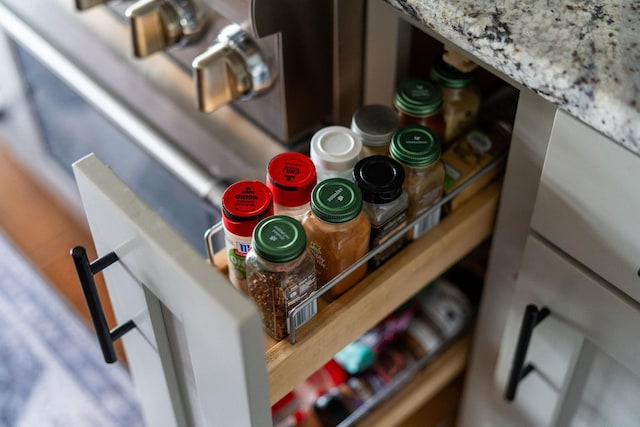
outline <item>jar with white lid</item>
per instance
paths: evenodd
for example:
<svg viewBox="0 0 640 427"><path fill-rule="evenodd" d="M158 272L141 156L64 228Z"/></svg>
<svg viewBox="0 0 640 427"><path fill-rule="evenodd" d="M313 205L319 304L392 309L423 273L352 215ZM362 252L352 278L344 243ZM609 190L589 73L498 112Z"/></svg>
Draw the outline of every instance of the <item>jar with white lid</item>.
<svg viewBox="0 0 640 427"><path fill-rule="evenodd" d="M330 126L321 129L314 134L310 143L310 157L316 167L317 178L318 182L322 181L329 178L342 178L353 181L352 173L355 165L361 157L362 145L361 139L352 131L348 128L343 126Z"/></svg>
<svg viewBox="0 0 640 427"><path fill-rule="evenodd" d="M391 138L399 126L400 121L397 113L392 107L386 105L374 104L362 106L352 115L351 130L359 136L362 142L362 158L376 155L389 156L389 146Z"/></svg>

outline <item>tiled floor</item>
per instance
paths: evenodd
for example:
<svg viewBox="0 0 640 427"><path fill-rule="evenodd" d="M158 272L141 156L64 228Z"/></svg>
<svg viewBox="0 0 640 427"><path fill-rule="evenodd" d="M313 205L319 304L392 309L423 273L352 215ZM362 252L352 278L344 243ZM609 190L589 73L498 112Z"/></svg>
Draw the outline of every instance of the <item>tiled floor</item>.
<svg viewBox="0 0 640 427"><path fill-rule="evenodd" d="M69 303L71 307L81 315L88 325L89 317L71 258L69 254L72 247L80 244L86 248L90 261L96 258L95 251L87 226L71 216L62 204L44 190L12 157L5 147L0 143L0 227L4 232L52 285L56 288ZM115 325L113 314L109 304L102 278L99 274L96 278L109 325Z"/></svg>

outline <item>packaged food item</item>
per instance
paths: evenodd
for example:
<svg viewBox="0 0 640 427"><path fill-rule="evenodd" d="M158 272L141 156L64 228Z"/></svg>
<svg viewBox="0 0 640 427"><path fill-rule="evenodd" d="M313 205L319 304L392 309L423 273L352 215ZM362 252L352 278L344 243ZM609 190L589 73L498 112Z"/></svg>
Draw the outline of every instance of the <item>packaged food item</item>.
<svg viewBox="0 0 640 427"><path fill-rule="evenodd" d="M310 252L315 256L316 266L319 287L323 286L366 254L369 248L370 226L368 219L362 210L362 198L360 190L353 182L340 178L330 178L317 184L312 193L311 209L303 218L302 223L307 234ZM365 263L343 279L325 294L330 299L336 298L351 287L366 274L367 267Z"/></svg>
<svg viewBox="0 0 640 427"><path fill-rule="evenodd" d="M440 87L434 83L426 80L414 79L403 81L397 88L394 96L393 105L399 116L401 128L411 125L418 125L426 127L434 131L440 140L444 140L445 132L445 121L442 112L442 91Z"/></svg>
<svg viewBox="0 0 640 427"><path fill-rule="evenodd" d="M348 380L348 375L340 365L332 359L324 365L295 388L272 407L272 417L274 427L291 427L299 425L302 422L310 422L310 416L314 403L318 398L326 393L332 388L341 384Z"/></svg>
<svg viewBox="0 0 640 427"><path fill-rule="evenodd" d="M399 117L395 110L389 106L376 104L361 106L353 115L350 128L355 134L359 136L362 142L362 158L377 155L389 156L389 146L390 140L393 134L399 127Z"/></svg>
<svg viewBox="0 0 640 427"><path fill-rule="evenodd" d="M277 215L286 215L301 220L302 216L309 210L311 194L313 188L317 182L315 167L311 159L303 154L294 152L286 152L276 156L268 163L267 172L266 185L272 192L274 204L274 213Z"/></svg>
<svg viewBox="0 0 640 427"><path fill-rule="evenodd" d="M475 125L481 101L480 93L473 83L476 75L475 71L467 72L463 72L448 64L441 57L432 64L430 75L431 79L441 87L443 97L442 108L442 112L445 122L445 132L442 146L445 150L451 141L468 131Z"/></svg>
<svg viewBox="0 0 640 427"><path fill-rule="evenodd" d="M371 225L370 250L384 243L407 224L408 195L403 189L404 178L405 174L402 165L390 157L377 155L364 158L355 165L354 172L354 179L361 191L363 202L363 209ZM404 243L402 239L398 239L395 243L370 260L370 265L375 268L401 249Z"/></svg>
<svg viewBox="0 0 640 427"><path fill-rule="evenodd" d="M339 126L330 126L318 130L312 137L310 144L310 156L316 168L317 180L319 182L329 178L341 178L352 180L352 176L353 168L360 158L362 149L362 142L358 136L347 127Z"/></svg>
<svg viewBox="0 0 640 427"><path fill-rule="evenodd" d="M253 233L252 247L246 257L246 270L249 296L256 302L266 331L273 339L280 340L288 335L287 316L297 305L317 288L315 261L306 249L307 241L305 232L301 224L292 217L277 215L259 221ZM292 319L292 327L299 327L316 315L317 305L315 300Z"/></svg>
<svg viewBox="0 0 640 427"><path fill-rule="evenodd" d="M228 276L233 285L247 294L245 262L245 257L251 246L253 229L260 220L274 214L272 195L266 185L258 181L239 181L229 186L222 195L222 217L228 266Z"/></svg>
<svg viewBox="0 0 640 427"><path fill-rule="evenodd" d="M470 179L485 166L505 153L508 149L511 136L511 127L504 122L499 121L479 126L454 142L451 146L442 156L446 174L444 182L444 194L448 194ZM455 209L494 179L498 175L502 172L503 167L495 167L463 190L445 206L445 213Z"/></svg>
<svg viewBox="0 0 640 427"><path fill-rule="evenodd" d="M422 126L408 126L397 131L392 138L390 148L391 156L403 165L405 172L404 189L408 195L408 222L421 215L442 198L445 173L443 164L440 160L440 145L438 136L432 130ZM408 233L408 239L414 239L419 237L439 222L441 210L437 210L416 224L412 231Z"/></svg>

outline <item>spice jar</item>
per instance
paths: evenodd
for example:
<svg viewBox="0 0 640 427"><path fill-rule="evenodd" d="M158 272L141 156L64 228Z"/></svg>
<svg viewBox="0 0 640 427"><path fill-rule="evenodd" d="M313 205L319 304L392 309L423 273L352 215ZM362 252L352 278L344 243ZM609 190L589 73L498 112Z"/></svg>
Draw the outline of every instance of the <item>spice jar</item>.
<svg viewBox="0 0 640 427"><path fill-rule="evenodd" d="M377 155L389 156L389 146L390 140L393 134L399 127L399 116L390 106L373 104L360 107L352 116L351 129L355 134L359 136L362 142L362 157Z"/></svg>
<svg viewBox="0 0 640 427"><path fill-rule="evenodd" d="M247 294L247 287L245 265L245 257L251 247L252 235L254 228L260 220L273 214L272 194L265 184L258 181L239 181L229 186L222 195L222 223L223 223L228 266L228 276L233 285Z"/></svg>
<svg viewBox="0 0 640 427"><path fill-rule="evenodd" d="M477 118L480 105L480 93L473 84L475 77L475 72L463 72L448 64L440 58L432 65L430 76L432 80L441 87L443 99L442 104L442 112L445 122L445 131L442 150L444 150L450 142L467 131L474 125Z"/></svg>
<svg viewBox="0 0 640 427"><path fill-rule="evenodd" d="M259 309L263 324L268 334L279 341L288 335L287 318L290 312L303 300L317 288L315 260L306 249L307 241L305 231L301 224L294 218L282 215L276 215L261 220L255 228L253 234L252 247L246 257L246 267L249 296L255 301ZM308 305L292 319L292 327L296 328L304 324L317 313L317 304L315 300Z"/></svg>
<svg viewBox="0 0 640 427"><path fill-rule="evenodd" d="M426 80L413 79L402 82L398 87L395 93L393 104L398 113L400 121L400 127L405 127L409 125L420 125L429 128L434 131L440 140L444 140L445 130L445 121L441 111L442 105L442 91L440 87L434 83Z"/></svg>
<svg viewBox="0 0 640 427"><path fill-rule="evenodd" d="M430 129L420 126L409 126L399 130L392 138L390 149L391 156L403 165L405 173L404 189L408 195L408 222L412 221L430 208L442 197L445 174L444 166L440 160L440 146L438 136ZM417 223L408 234L408 239L416 239L439 222L440 212L439 209Z"/></svg>
<svg viewBox="0 0 640 427"><path fill-rule="evenodd" d="M354 169L354 179L361 191L363 200L363 210L371 223L370 250L384 243L407 224L408 195L403 189L405 173L402 165L394 159L384 156L372 156L359 160ZM398 239L395 243L371 259L370 263L371 267L377 267L399 250L403 244L402 239Z"/></svg>
<svg viewBox="0 0 640 427"><path fill-rule="evenodd" d="M361 156L362 143L359 137L348 128L341 126L330 126L321 129L314 134L310 142L310 156L316 168L317 178L318 182L331 178L337 177L351 180L352 176L353 168Z"/></svg>
<svg viewBox="0 0 640 427"><path fill-rule="evenodd" d="M342 178L331 178L317 184L312 193L311 209L303 218L302 223L306 232L309 243L309 248L315 259L319 287L324 285L353 264L367 253L369 247L370 225L362 209L362 200L361 193L357 186L352 182ZM367 265L363 264L344 278L325 294L330 300L342 294L352 286L366 274Z"/></svg>
<svg viewBox="0 0 640 427"><path fill-rule="evenodd" d="M267 174L266 185L272 192L274 204L274 213L277 215L285 215L290 216L298 220L309 210L310 204L311 192L317 181L315 167L310 158L300 153L292 152L286 152L278 155L271 159L267 168Z"/></svg>

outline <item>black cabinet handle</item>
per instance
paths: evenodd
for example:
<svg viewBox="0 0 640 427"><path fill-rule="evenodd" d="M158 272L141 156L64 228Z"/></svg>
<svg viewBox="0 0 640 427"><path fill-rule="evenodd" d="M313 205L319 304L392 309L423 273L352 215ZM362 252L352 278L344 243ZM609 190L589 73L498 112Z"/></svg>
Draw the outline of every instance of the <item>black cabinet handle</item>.
<svg viewBox="0 0 640 427"><path fill-rule="evenodd" d="M71 254L73 260L97 337L104 358L106 363L114 363L117 359L114 342L136 326L132 319L110 331L107 322L93 276L118 260L117 256L113 251L91 263L89 261L84 247L78 246L72 249Z"/></svg>
<svg viewBox="0 0 640 427"><path fill-rule="evenodd" d="M539 309L534 305L531 304L526 306L519 335L518 340L513 359L511 370L506 387L504 396L506 400L510 402L514 400L519 382L536 368L533 364L524 365L531 337L536 326L550 314L550 310L545 307Z"/></svg>

